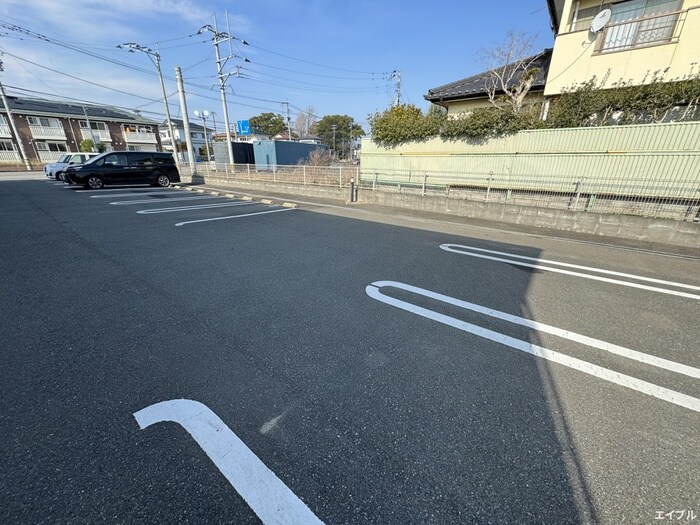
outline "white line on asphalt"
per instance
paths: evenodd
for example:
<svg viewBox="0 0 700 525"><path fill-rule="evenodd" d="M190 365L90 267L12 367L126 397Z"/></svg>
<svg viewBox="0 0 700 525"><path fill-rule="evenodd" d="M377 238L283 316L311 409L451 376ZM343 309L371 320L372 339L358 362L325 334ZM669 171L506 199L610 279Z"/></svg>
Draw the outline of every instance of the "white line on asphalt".
<svg viewBox="0 0 700 525"><path fill-rule="evenodd" d="M184 399L177 399L157 403L134 413L134 417L142 430L156 423L170 421L181 425L191 436L265 525L310 525L323 523L300 498L295 495L245 444L218 416L205 405L196 401Z"/></svg>
<svg viewBox="0 0 700 525"><path fill-rule="evenodd" d="M121 197L140 197L144 195L161 195L178 194L179 192L175 190L169 191L159 190L161 191L135 192L118 194L98 195L93 195L89 198L96 199L114 198ZM90 189L85 191L91 191ZM108 189L103 191L109 191Z"/></svg>
<svg viewBox="0 0 700 525"><path fill-rule="evenodd" d="M249 202L222 202L224 203L205 204L189 206L180 206L176 207L140 210L136 213L140 214L154 214L176 212L203 209L208 209L226 207L250 205L257 203Z"/></svg>
<svg viewBox="0 0 700 525"><path fill-rule="evenodd" d="M288 211L293 211L295 208L283 208L279 209L261 212L257 212L245 214L236 215L232 216L227 216L205 219L195 220L176 223L175 226L181 226L189 224L222 220L239 218L265 214L281 212Z"/></svg>
<svg viewBox="0 0 700 525"><path fill-rule="evenodd" d="M587 274L553 267L527 263L505 258L489 256L456 249L460 248L504 255L513 258L540 261L563 266L584 269L595 272L628 277L632 279L666 284L672 286L700 290L700 287L685 284L622 273L588 267L531 258L507 253L451 244L444 244L439 246L443 250L472 257L479 258L547 271L626 286L661 293L692 299L700 300L700 295L683 292L652 286Z"/></svg>
<svg viewBox="0 0 700 525"><path fill-rule="evenodd" d="M189 201L207 199L221 199L224 197L206 196L188 196L186 197L169 197L165 199L155 199L133 200L117 201L108 203L111 205L131 205L135 204L156 203L161 204L166 202L177 201Z"/></svg>
<svg viewBox="0 0 700 525"><path fill-rule="evenodd" d="M139 192L144 190L148 190L152 191L154 189L149 185L147 186L144 185L140 186L124 186L117 188L112 188L90 189L86 189L76 190L76 192L98 192L100 193L118 191L125 191L126 189L131 190L135 192ZM163 188L164 191L169 188ZM71 186L76 187L76 184ZM81 185L77 185L78 188Z"/></svg>
<svg viewBox="0 0 700 525"><path fill-rule="evenodd" d="M392 297L382 294L380 288L393 287L421 295L517 324L532 326L538 323L522 318L462 301L430 291L393 281L377 281L366 287L367 295L379 301L438 322L559 364L593 376L700 413L700 399L678 392L565 355L528 342L517 339ZM567 339L588 344L589 337L581 340L579 335L560 329L555 329L567 335L554 334ZM691 369L697 373L696 369L668 361L663 360L666 365L671 364L686 370ZM653 363L647 358L660 359L647 355L645 363L660 366L658 362ZM645 355L635 351L627 357Z"/></svg>

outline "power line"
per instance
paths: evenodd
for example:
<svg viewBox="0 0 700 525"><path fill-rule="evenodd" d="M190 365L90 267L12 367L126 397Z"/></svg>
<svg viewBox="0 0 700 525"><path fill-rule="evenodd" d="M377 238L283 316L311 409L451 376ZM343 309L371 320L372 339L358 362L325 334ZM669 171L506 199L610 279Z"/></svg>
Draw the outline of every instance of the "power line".
<svg viewBox="0 0 700 525"><path fill-rule="evenodd" d="M33 65L73 79L105 89L148 101L152 101L153 99L107 86L78 77L37 63L10 53L5 50L0 48L4 54Z"/></svg>
<svg viewBox="0 0 700 525"><path fill-rule="evenodd" d="M57 101L64 100L78 102L82 104L87 104L102 107L112 108L132 112L136 112L133 110L139 108L130 108L113 105L106 105L103 103L65 96L59 96L53 93L50 93L8 85L4 86L20 95L23 93L27 93L47 96L59 100ZM162 113L144 110L140 110L139 113L147 113L157 115L163 115ZM154 102L159 102L159 100L155 100Z"/></svg>
<svg viewBox="0 0 700 525"><path fill-rule="evenodd" d="M292 60L328 69L348 72L361 74L376 75L380 76L390 74L390 72L375 72L361 71L349 69L326 65L302 59L287 55L263 48L258 46L250 45L250 47L256 49L279 56Z"/></svg>

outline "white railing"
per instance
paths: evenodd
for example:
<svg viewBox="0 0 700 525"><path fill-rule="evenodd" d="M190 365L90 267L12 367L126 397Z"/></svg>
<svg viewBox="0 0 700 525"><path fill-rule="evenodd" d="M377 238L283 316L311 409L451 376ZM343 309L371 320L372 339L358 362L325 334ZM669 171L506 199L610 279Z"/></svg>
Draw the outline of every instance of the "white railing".
<svg viewBox="0 0 700 525"><path fill-rule="evenodd" d="M11 133L10 126L8 125L4 125L0 124L0 137L11 137Z"/></svg>
<svg viewBox="0 0 700 525"><path fill-rule="evenodd" d="M65 139L67 138L63 127L55 127L33 126L29 126L33 138L40 139Z"/></svg>
<svg viewBox="0 0 700 525"><path fill-rule="evenodd" d="M127 143L150 143L155 144L157 143L156 134L149 132L124 132L124 137Z"/></svg>
<svg viewBox="0 0 700 525"><path fill-rule="evenodd" d="M44 163L56 162L61 156L65 155L66 152L40 151L38 153L40 161Z"/></svg>
<svg viewBox="0 0 700 525"><path fill-rule="evenodd" d="M20 157L18 152L14 151L0 151L0 162L18 162L20 161Z"/></svg>
<svg viewBox="0 0 700 525"><path fill-rule="evenodd" d="M111 136L109 131L101 130L92 130L92 134L90 134L89 130L81 128L81 134L83 140L90 139L94 141L97 137L99 140L99 142L111 142L112 140Z"/></svg>

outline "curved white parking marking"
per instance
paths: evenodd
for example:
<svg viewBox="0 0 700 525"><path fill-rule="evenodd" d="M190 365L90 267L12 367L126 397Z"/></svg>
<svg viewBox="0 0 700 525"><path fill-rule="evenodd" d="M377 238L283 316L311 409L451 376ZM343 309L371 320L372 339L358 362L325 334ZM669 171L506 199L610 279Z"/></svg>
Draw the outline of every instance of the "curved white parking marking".
<svg viewBox="0 0 700 525"><path fill-rule="evenodd" d="M293 211L295 208L285 208L281 209L277 209L268 211L243 214L231 216L227 216L204 219L188 221L181 222L176 224L175 226L181 226L189 224L207 222L222 220L233 219L273 213L289 211Z"/></svg>
<svg viewBox="0 0 700 525"><path fill-rule="evenodd" d="M695 290L700 290L699 286L685 284L607 270L558 262L554 261L527 257L508 253L482 249L474 247L451 244L443 244L439 247L446 251L477 258L485 259L525 267L568 275L605 282L651 291L692 299L700 300L700 295L615 279L546 266L522 262L512 259L521 259L547 263L561 266L588 270L594 272L625 277L636 280ZM495 257L478 253L471 253L475 251L503 255L510 258Z"/></svg>
<svg viewBox="0 0 700 525"><path fill-rule="evenodd" d="M403 283L391 281L377 281L366 287L367 295L381 302L498 343L565 366L593 376L628 388L700 413L700 400L690 396L577 359L546 348L499 333L383 294L379 288L390 287L403 290L513 323L535 328L537 326L550 328L549 333L580 343L590 344L586 341L597 341L570 332L538 323L506 313L476 305ZM624 356L634 359L633 355L645 356L645 363L660 366L659 360L666 362L664 368L681 373L691 372L693 377L697 377L698 370L693 368L625 349L634 353ZM673 364L677 369L667 368Z"/></svg>
<svg viewBox="0 0 700 525"><path fill-rule="evenodd" d="M169 197L165 199L154 199L132 200L110 202L110 205L130 205L137 204L156 203L160 204L173 201L186 201L208 199L221 199L224 197L208 196L190 196L188 197Z"/></svg>
<svg viewBox="0 0 700 525"><path fill-rule="evenodd" d="M206 204L187 206L183 206L164 208L141 210L137 211L138 214L154 214L175 212L217 208L228 207L251 205L252 204L257 204L253 202L222 202L224 203Z"/></svg>
<svg viewBox="0 0 700 525"><path fill-rule="evenodd" d="M184 399L178 399L156 403L133 414L140 428L144 429L156 423L170 421L180 424L192 437L265 525L314 525L323 523L243 442L218 416L205 405L196 401Z"/></svg>

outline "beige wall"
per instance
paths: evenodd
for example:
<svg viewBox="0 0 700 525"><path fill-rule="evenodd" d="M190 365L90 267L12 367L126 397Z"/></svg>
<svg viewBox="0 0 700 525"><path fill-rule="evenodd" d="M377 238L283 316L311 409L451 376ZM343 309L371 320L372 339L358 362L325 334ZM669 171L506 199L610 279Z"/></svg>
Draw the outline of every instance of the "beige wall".
<svg viewBox="0 0 700 525"><path fill-rule="evenodd" d="M546 85L545 96L560 94L564 90L591 79L595 76L600 81L607 77L607 83L602 87L610 87L620 79L638 84L650 81L650 73L669 68L664 78L672 80L700 70L700 0L684 0L682 9L672 42L648 47L604 53L595 53L596 37L586 29L570 32L571 20L577 3L573 0L566 0L559 33L556 37L552 61ZM598 0L585 0L580 3L580 9L601 5Z"/></svg>

